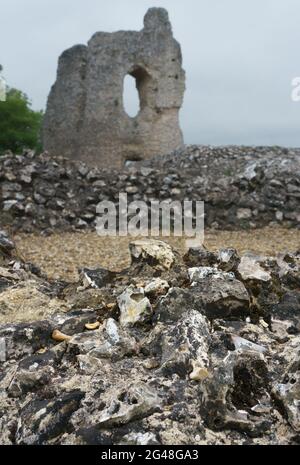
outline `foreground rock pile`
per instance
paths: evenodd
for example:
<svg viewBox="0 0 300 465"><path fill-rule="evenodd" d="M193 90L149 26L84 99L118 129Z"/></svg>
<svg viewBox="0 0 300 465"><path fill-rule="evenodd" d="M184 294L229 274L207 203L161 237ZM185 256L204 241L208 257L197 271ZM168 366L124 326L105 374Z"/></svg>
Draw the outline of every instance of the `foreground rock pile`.
<svg viewBox="0 0 300 465"><path fill-rule="evenodd" d="M134 241L130 246L132 262L129 268L117 274L100 268L94 270L82 269L78 283L51 282L33 266L24 263L19 257L12 241L1 231L0 236L0 318L3 323L0 328L0 444L9 444L288 444L300 443L300 253L282 255L271 259L252 255L238 256L234 249L223 249L214 254L203 248L190 249L183 258L168 245L160 241ZM14 298L14 293L25 292L29 287L30 295L22 309ZM43 307L36 304L37 295L45 300ZM14 323L9 322L9 311L14 312Z"/></svg>
<svg viewBox="0 0 300 465"><path fill-rule="evenodd" d="M54 158L44 154L35 157L32 153L26 153L22 156L8 155L0 157L0 224L3 228L8 225L14 230L28 231L41 230L45 231L95 228L96 206L101 200L113 200L117 205L119 192L127 192L129 201L142 199L148 203L152 200L205 200L206 226L218 228L237 229L245 227L258 227L275 224L282 224L291 227L300 227L300 151L275 147L219 147L191 146L168 156L156 158L148 162L132 162L121 171L90 168L83 164L76 164L59 157Z"/></svg>

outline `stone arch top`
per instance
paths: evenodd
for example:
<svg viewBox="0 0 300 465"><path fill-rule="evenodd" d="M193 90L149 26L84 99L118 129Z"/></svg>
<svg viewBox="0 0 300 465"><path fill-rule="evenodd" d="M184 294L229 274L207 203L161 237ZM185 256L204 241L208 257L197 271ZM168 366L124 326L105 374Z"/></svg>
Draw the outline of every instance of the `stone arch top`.
<svg viewBox="0 0 300 465"><path fill-rule="evenodd" d="M155 155L167 153L181 147L183 143L182 135L179 125L178 113L182 103L185 86L185 74L183 70L180 46L173 37L172 30L167 11L161 8L152 8L145 14L144 27L141 31L120 31L112 33L99 32L93 35L87 46L78 45L64 52L59 59L57 78L49 96L45 115L43 136L44 148L54 154L58 153L74 158L81 159L92 165L121 167L125 160L135 159L145 159ZM132 118L125 113L123 102L123 82L127 73L135 78L140 100L140 110L136 117Z"/></svg>

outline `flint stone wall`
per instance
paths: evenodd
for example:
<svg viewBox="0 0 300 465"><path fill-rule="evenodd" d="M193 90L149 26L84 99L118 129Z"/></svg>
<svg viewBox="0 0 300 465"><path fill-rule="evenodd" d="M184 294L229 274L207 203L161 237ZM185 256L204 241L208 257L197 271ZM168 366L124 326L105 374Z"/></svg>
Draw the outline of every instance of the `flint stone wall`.
<svg viewBox="0 0 300 465"><path fill-rule="evenodd" d="M182 147L183 139L179 124L179 110L182 104L185 87L185 73L182 67L181 47L173 37L172 30L167 11L160 8L152 8L145 14L143 31L119 31L114 33L98 32L92 37L87 46L77 45L65 51L59 59L56 83L52 87L48 100L44 123L43 137L44 149L50 153L84 161L90 165L120 167L128 160L148 159L154 155L165 154ZM132 118L126 113L123 103L123 88L124 78L129 74L135 78L140 100L140 110L136 117Z"/></svg>
<svg viewBox="0 0 300 465"><path fill-rule="evenodd" d="M0 229L9 226L11 230L27 232L45 230L50 231L89 228L95 230L96 206L101 200L108 200L118 204L118 196L120 192L128 193L128 202L135 200L144 200L149 206L151 200L168 201L201 200L205 201L205 226L221 229L255 228L276 224L289 227L300 227L300 149L287 149L279 147L247 147L231 146L227 147L189 146L183 150L142 162L132 163L123 170L90 168L86 164L44 154L38 156L31 152L20 155L8 154L0 158Z"/></svg>

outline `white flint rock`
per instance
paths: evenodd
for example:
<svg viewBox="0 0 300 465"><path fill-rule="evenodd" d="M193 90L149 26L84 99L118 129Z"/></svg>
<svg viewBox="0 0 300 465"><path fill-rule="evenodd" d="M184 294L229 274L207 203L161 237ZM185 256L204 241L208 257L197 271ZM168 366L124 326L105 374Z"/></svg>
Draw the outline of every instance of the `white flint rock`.
<svg viewBox="0 0 300 465"><path fill-rule="evenodd" d="M245 255L241 257L241 261L238 267L238 271L244 281L250 280L254 280L267 282L271 281L272 278L270 273L263 269L258 260L257 257L249 255Z"/></svg>
<svg viewBox="0 0 300 465"><path fill-rule="evenodd" d="M227 272L234 271L236 270L238 265L240 261L240 259L235 248L223 248L218 251L218 267L222 270Z"/></svg>
<svg viewBox="0 0 300 465"><path fill-rule="evenodd" d="M129 286L117 299L117 300L121 314L120 317L120 324L124 327L128 326L132 326L139 323L141 324L147 322L151 316L153 312L152 307L148 298L144 294L144 290L141 288L136 290L133 286Z"/></svg>
<svg viewBox="0 0 300 465"><path fill-rule="evenodd" d="M132 432L123 437L120 443L120 445L140 445L144 446L151 445L155 445L159 444L159 443L154 433L148 432L143 433L141 432Z"/></svg>
<svg viewBox="0 0 300 465"><path fill-rule="evenodd" d="M262 353L266 352L266 348L260 345L254 343L244 338L240 337L236 335L232 335L231 337L236 350L253 350Z"/></svg>
<svg viewBox="0 0 300 465"><path fill-rule="evenodd" d="M134 384L127 387L122 396L121 395L117 396L113 395L110 398L110 403L106 409L102 411L97 422L98 426L103 427L113 427L111 426L126 424L135 419L142 418L152 413L159 407L160 401L155 391L144 383L140 382L141 383Z"/></svg>
<svg viewBox="0 0 300 465"><path fill-rule="evenodd" d="M232 249L221 249L218 254L218 256L219 260L226 263L230 261L231 257L230 250Z"/></svg>
<svg viewBox="0 0 300 465"><path fill-rule="evenodd" d="M110 318L105 321L105 329L108 336L112 344L116 344L120 341L120 337L117 324L116 323L114 319Z"/></svg>
<svg viewBox="0 0 300 465"><path fill-rule="evenodd" d="M159 265L165 269L170 269L175 260L175 257L171 247L167 244L162 241L154 240L139 240L132 242L129 246L130 252L133 260L142 259L147 259L152 260Z"/></svg>
<svg viewBox="0 0 300 465"><path fill-rule="evenodd" d="M152 294L153 295L160 294L164 294L168 291L169 287L169 285L167 281L159 278L154 278L153 280L147 283L144 289L145 294L148 295Z"/></svg>
<svg viewBox="0 0 300 465"><path fill-rule="evenodd" d="M4 337L1 337L0 340L0 362L5 362L6 360L6 341Z"/></svg>
<svg viewBox="0 0 300 465"><path fill-rule="evenodd" d="M111 318L105 320L100 328L93 331L79 333L72 337L68 345L68 350L78 352L83 355L88 354L93 357L102 358L111 358L113 355L119 358L123 356L127 353L132 353L135 349L135 340L127 336L122 329L118 327L117 323Z"/></svg>
<svg viewBox="0 0 300 465"><path fill-rule="evenodd" d="M9 211L13 206L17 204L17 200L8 200L3 202L3 211Z"/></svg>
<svg viewBox="0 0 300 465"><path fill-rule="evenodd" d="M201 280L203 280L209 277L211 277L215 279L234 278L235 277L233 273L229 273L217 270L216 268L203 266L204 267L197 267L189 268L188 270L188 274L191 281L192 282L197 282Z"/></svg>
<svg viewBox="0 0 300 465"><path fill-rule="evenodd" d="M256 170L257 166L257 164L256 163L252 163L247 166L242 176L240 177L243 177L250 181L256 178L257 174Z"/></svg>
<svg viewBox="0 0 300 465"><path fill-rule="evenodd" d="M209 324L207 318L200 313L194 310L189 310L183 314L176 324L164 328L161 335L161 346L162 350L161 359L161 370L165 373L172 373L176 372L182 375L187 373L190 369L191 365L195 368L204 368L201 372L203 378L209 364ZM198 376L201 373L197 372Z"/></svg>
<svg viewBox="0 0 300 465"><path fill-rule="evenodd" d="M239 208L237 211L237 218L242 220L245 219L250 219L252 217L252 213L251 209L247 208Z"/></svg>

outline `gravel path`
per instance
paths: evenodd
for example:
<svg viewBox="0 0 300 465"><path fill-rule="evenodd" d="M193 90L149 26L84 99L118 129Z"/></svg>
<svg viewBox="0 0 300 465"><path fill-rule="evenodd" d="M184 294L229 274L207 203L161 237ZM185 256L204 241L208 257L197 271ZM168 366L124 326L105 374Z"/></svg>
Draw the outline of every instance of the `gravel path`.
<svg viewBox="0 0 300 465"><path fill-rule="evenodd" d="M35 263L52 278L72 281L77 279L78 275L77 271L79 267L95 267L99 266L115 270L121 270L129 264L128 244L134 239L130 237L99 237L95 232L53 234L49 236L40 236L32 234L18 234L15 238L18 250L26 260ZM215 250L224 247L235 247L241 253L250 250L257 253L267 255L275 255L280 252L300 250L300 230L295 229L269 228L246 231L219 231L207 230L205 236L205 244L208 249ZM182 252L184 251L185 242L183 238L165 238L164 240Z"/></svg>

